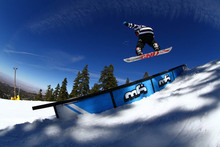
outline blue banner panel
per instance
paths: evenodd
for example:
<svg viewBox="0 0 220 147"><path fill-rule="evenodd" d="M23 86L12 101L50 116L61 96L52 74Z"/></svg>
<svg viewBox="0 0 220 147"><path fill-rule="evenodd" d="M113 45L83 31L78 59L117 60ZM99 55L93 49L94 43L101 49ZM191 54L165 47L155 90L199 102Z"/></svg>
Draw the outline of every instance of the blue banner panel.
<svg viewBox="0 0 220 147"><path fill-rule="evenodd" d="M149 80L133 85L120 89L113 91L114 101L115 99L116 106L119 106L137 101L145 97L149 96L154 93L153 90L151 82L151 80Z"/></svg>
<svg viewBox="0 0 220 147"><path fill-rule="evenodd" d="M166 85L172 82L173 80L174 82L174 78L172 72L169 72L162 75L160 75L158 76L153 78L152 81L154 86L155 92L160 90L166 87Z"/></svg>
<svg viewBox="0 0 220 147"><path fill-rule="evenodd" d="M174 70L173 69L174 78L177 78L183 71L183 67L180 67L178 68Z"/></svg>
<svg viewBox="0 0 220 147"><path fill-rule="evenodd" d="M77 102L74 102L73 104L90 113L99 113L109 109L113 108L113 105L112 100L110 94L111 93L107 93L99 95L89 98L90 99L87 99L81 100Z"/></svg>

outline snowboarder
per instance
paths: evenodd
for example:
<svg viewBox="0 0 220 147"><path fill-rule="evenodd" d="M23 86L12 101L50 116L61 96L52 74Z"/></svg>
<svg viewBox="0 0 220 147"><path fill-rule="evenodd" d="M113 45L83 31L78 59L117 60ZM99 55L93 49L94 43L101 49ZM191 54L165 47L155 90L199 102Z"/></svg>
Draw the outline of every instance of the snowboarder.
<svg viewBox="0 0 220 147"><path fill-rule="evenodd" d="M128 27L134 29L135 31L136 36L140 37L138 39L138 40L136 48L136 53L139 57L139 55L143 55L143 51L142 51L146 43L150 46L156 51L159 51L160 50L160 46L156 42L154 39L154 33L152 28L150 27L148 27L144 25L139 25L131 23L126 23L128 22L124 21L123 24Z"/></svg>

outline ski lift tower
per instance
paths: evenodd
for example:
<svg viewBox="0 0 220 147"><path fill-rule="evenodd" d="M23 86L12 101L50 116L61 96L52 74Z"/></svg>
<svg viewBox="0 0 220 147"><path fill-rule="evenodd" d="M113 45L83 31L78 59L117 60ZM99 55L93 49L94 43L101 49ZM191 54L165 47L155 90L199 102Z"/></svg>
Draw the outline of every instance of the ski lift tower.
<svg viewBox="0 0 220 147"><path fill-rule="evenodd" d="M19 68L17 67L13 67L14 71L15 69L14 76L14 99L16 100L17 99L16 90L16 70Z"/></svg>

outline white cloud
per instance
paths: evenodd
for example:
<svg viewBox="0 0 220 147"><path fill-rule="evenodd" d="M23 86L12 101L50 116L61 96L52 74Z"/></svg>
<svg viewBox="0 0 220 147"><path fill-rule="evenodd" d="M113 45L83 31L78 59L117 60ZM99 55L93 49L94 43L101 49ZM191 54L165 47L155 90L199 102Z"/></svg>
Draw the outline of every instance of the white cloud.
<svg viewBox="0 0 220 147"><path fill-rule="evenodd" d="M28 26L32 31L40 32L59 27L64 25L73 27L82 26L89 23L94 22L94 19L102 17L107 17L99 14L106 14L110 13L115 16L122 17L126 18L128 16L135 15L139 16L140 15L152 15L156 17L158 16L162 16L167 18L172 19L182 16L188 17L192 17L195 21L208 23L216 27L220 27L220 2L217 0L182 0L132 0L128 1L122 0L121 1L115 0L108 1L98 0L88 1L83 0L79 1L71 1L65 5L63 4L55 7L58 7L52 12L45 12L45 16L40 16L39 18L32 21Z"/></svg>
<svg viewBox="0 0 220 147"><path fill-rule="evenodd" d="M76 62L80 61L86 58L83 56L74 56L76 57L72 57L71 60L73 63Z"/></svg>
<svg viewBox="0 0 220 147"><path fill-rule="evenodd" d="M37 54L36 54L28 52L22 51L17 51L9 49L4 49L3 51L6 53L18 54L27 55L39 57L45 57Z"/></svg>
<svg viewBox="0 0 220 147"><path fill-rule="evenodd" d="M95 79L99 79L100 78L100 74L94 73L89 73L91 77Z"/></svg>
<svg viewBox="0 0 220 147"><path fill-rule="evenodd" d="M126 79L124 79L116 77L116 79L119 83L124 84L126 83Z"/></svg>
<svg viewBox="0 0 220 147"><path fill-rule="evenodd" d="M208 0L210 1L204 0L165 0L161 1L157 0L152 1L148 0L144 6L142 7L146 7L149 12L147 13L150 13L155 16L163 16L172 19L180 17L185 17L194 19L195 22L198 22L207 23L215 27L220 27L220 11L219 6L220 8L220 2L216 0Z"/></svg>
<svg viewBox="0 0 220 147"><path fill-rule="evenodd" d="M80 71L79 70L67 67L55 66L54 66L50 68L52 68L52 69L66 72L71 72L75 74L76 74Z"/></svg>

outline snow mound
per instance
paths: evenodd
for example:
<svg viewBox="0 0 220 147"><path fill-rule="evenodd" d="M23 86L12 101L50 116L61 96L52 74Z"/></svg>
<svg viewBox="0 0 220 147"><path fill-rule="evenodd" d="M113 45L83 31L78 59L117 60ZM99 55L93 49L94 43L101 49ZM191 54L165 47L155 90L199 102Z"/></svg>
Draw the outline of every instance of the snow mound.
<svg viewBox="0 0 220 147"><path fill-rule="evenodd" d="M2 146L15 146L19 145L24 146L220 146L220 126L219 128L220 116L220 59L187 71L164 89L148 97L134 103L126 105L98 114L87 114L78 116L76 119L68 121L59 120L55 118L47 119L40 119L36 120L32 123L28 122L15 125L6 129L0 130L0 141ZM23 111L23 106L19 106L13 102L2 105L2 99L0 103L1 120L7 118L7 113L12 118L16 118L21 117L22 120L29 120L31 115L26 115L16 116L14 111L7 109L14 105L18 110ZM45 115L51 116L51 113L46 111ZM29 114L29 109L24 111ZM8 112L3 115L2 111ZM32 113L37 113L37 111L33 111ZM25 105L33 105L22 103Z"/></svg>

